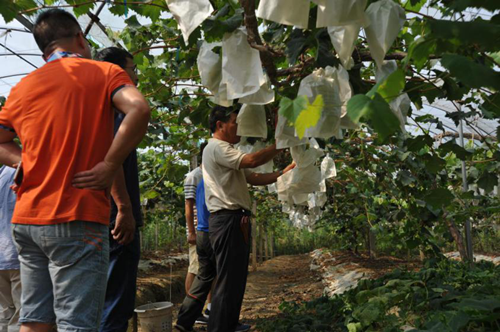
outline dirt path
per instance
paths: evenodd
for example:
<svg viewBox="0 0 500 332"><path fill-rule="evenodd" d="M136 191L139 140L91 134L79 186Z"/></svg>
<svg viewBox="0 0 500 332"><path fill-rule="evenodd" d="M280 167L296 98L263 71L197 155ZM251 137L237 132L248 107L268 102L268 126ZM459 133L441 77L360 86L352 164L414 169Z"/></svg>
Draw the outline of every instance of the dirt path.
<svg viewBox="0 0 500 332"><path fill-rule="evenodd" d="M284 301L308 301L321 296L324 288L318 276L314 275L310 270L311 257L307 254L302 255L286 256L277 257L265 262L259 266L257 272L250 272L248 279L246 291L241 314L242 321L253 326L251 331L258 331L256 324L259 319L273 319L279 312L279 305Z"/></svg>
<svg viewBox="0 0 500 332"><path fill-rule="evenodd" d="M280 256L267 261L258 266L257 271L249 273L246 291L241 314L241 320L252 326L251 331L259 331L256 326L259 319L272 319L280 313L279 306L283 301L308 301L321 296L324 288L318 275L313 274L310 270L311 257L307 254L290 256ZM172 291L172 301L174 305L173 315L174 321L184 296L184 283L187 266L176 266L170 275L169 268L160 266L146 273L142 273L138 280L138 289L136 305L161 301L168 301ZM206 326L196 325L195 331L206 331Z"/></svg>

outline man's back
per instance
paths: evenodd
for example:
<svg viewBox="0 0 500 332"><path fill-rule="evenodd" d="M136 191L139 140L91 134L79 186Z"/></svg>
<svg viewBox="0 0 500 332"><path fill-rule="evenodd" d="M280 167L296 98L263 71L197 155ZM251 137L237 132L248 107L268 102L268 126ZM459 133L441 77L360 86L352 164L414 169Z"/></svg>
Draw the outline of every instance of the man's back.
<svg viewBox="0 0 500 332"><path fill-rule="evenodd" d="M90 169L103 160L113 140L113 115L111 105L112 94L124 86L132 84L125 72L115 65L79 58L70 57L51 61L22 80L12 91L6 104L0 114L0 126L11 128L17 133L23 146L23 161L24 179L18 193L18 201L13 218L13 223L34 224L51 224L75 220L85 220L107 224L109 220L109 202L104 191L97 191L77 189L72 186L72 180L76 173Z"/></svg>

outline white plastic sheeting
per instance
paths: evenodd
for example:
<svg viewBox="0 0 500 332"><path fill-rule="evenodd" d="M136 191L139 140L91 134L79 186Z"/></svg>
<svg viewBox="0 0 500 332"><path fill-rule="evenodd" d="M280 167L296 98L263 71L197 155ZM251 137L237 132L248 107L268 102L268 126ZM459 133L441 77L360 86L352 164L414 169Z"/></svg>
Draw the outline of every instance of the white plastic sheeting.
<svg viewBox="0 0 500 332"><path fill-rule="evenodd" d="M355 24L362 26L366 25L365 8L368 0L317 0L318 8L317 22L316 23L317 28L335 26L341 26Z"/></svg>
<svg viewBox="0 0 500 332"><path fill-rule="evenodd" d="M368 43L371 54L376 63L379 67L383 65L383 60L387 52L391 47L404 24L406 19L404 9L398 4L392 0L381 0L371 4L368 8L366 12L369 19L369 24L365 29Z"/></svg>
<svg viewBox="0 0 500 332"><path fill-rule="evenodd" d="M260 0L257 12L257 17L286 25L296 26L300 28L306 29L308 25L310 4L310 0Z"/></svg>
<svg viewBox="0 0 500 332"><path fill-rule="evenodd" d="M222 45L222 77L221 84L226 85L227 97L230 100L236 99L251 95L259 91L260 87L266 83L260 58L259 51L248 45L246 27L240 27L232 33L224 34Z"/></svg>
<svg viewBox="0 0 500 332"><path fill-rule="evenodd" d="M264 106L260 105L250 105L244 104L241 108L237 117L236 121L238 125L237 130L237 135L247 137L256 137L267 138L267 129L266 114Z"/></svg>
<svg viewBox="0 0 500 332"><path fill-rule="evenodd" d="M190 35L205 19L209 17L214 10L209 0L166 0L169 10L172 14L177 22L181 31L186 45L188 44L188 40Z"/></svg>
<svg viewBox="0 0 500 332"><path fill-rule="evenodd" d="M227 99L227 93L225 85L221 85L222 73L222 60L220 56L212 50L216 47L221 47L223 43L210 43L204 42L200 48L200 51L197 58L197 64L202 84L213 94L212 101L217 104L228 107L232 105L232 101Z"/></svg>
<svg viewBox="0 0 500 332"><path fill-rule="evenodd" d="M259 105L263 105L268 104L274 102L275 98L275 93L271 86L268 76L264 74L265 81L255 93L241 98L239 99L239 103L246 104Z"/></svg>
<svg viewBox="0 0 500 332"><path fill-rule="evenodd" d="M295 128L289 124L287 119L283 115L278 115L278 119L275 131L276 144L278 149L282 149L304 144L307 142L305 138L299 139L295 134Z"/></svg>
<svg viewBox="0 0 500 332"><path fill-rule="evenodd" d="M336 68L328 66L325 69L321 68L316 70L301 81L298 93L298 95L304 95L308 97L311 104L318 95L323 95L324 107L320 118L316 126L306 129L305 133L305 137L329 138L338 135L341 122L341 116L346 113L347 103L352 96L352 92L349 81L349 76L346 70L342 67Z"/></svg>
<svg viewBox="0 0 500 332"><path fill-rule="evenodd" d="M322 179L321 172L319 168L315 164L319 157L323 156L324 152L320 149L315 140L311 138L308 149L305 145L295 146L290 149L292 158L296 164L295 168L279 177L277 183L278 200L298 205L302 204L307 206L310 193L314 193L320 189L319 185Z"/></svg>
<svg viewBox="0 0 500 332"><path fill-rule="evenodd" d="M411 106L411 101L408 95L409 94L404 93L391 101L389 105L391 109L396 116L400 122L400 124L402 132L406 132L405 126L406 126L408 112Z"/></svg>
<svg viewBox="0 0 500 332"><path fill-rule="evenodd" d="M344 26L340 26L328 27L328 31L330 39L342 65L342 66L349 70L355 64L351 56L354 50L356 43L358 37L360 32L360 25L355 23L348 25Z"/></svg>
<svg viewBox="0 0 500 332"><path fill-rule="evenodd" d="M397 70L397 62L394 60L385 60L387 61L383 61L382 65L377 67L375 75L375 78L377 83L381 82L387 78L392 73Z"/></svg>

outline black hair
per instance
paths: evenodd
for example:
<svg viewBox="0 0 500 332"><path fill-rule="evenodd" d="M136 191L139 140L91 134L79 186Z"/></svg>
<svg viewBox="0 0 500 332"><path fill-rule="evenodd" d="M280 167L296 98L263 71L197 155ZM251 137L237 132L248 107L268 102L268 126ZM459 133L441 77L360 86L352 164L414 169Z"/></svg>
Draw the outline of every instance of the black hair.
<svg viewBox="0 0 500 332"><path fill-rule="evenodd" d="M45 11L38 16L33 29L33 34L36 42L40 50L41 50L44 54L48 46L61 39L75 37L77 33L81 31L80 25L79 24L75 17L68 12L61 9L50 9Z"/></svg>
<svg viewBox="0 0 500 332"><path fill-rule="evenodd" d="M225 107L217 105L212 110L209 117L209 126L212 133L215 133L216 127L217 122L220 121L224 123L228 122L232 113L238 114L239 110L239 108L227 107Z"/></svg>
<svg viewBox="0 0 500 332"><path fill-rule="evenodd" d="M203 154L203 152L208 143L208 141L203 142L200 146L199 158L199 162L201 165Z"/></svg>
<svg viewBox="0 0 500 332"><path fill-rule="evenodd" d="M120 66L123 70L126 66L126 59L128 58L133 60L133 55L123 49L116 47L108 47L98 52L94 58L95 60L109 62Z"/></svg>

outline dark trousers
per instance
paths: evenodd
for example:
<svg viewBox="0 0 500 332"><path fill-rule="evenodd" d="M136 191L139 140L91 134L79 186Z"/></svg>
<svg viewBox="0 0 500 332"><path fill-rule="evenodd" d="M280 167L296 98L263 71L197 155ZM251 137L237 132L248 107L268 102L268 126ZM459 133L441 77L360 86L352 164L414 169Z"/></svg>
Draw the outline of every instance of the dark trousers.
<svg viewBox="0 0 500 332"><path fill-rule="evenodd" d="M189 292L186 296L179 311L177 319L177 324L188 330L192 328L197 318L201 316L204 304L211 289L212 283L216 276L216 266L214 253L210 241L208 232L198 231L196 239L196 250L198 255L199 269L197 274L190 288Z"/></svg>
<svg viewBox="0 0 500 332"><path fill-rule="evenodd" d="M242 217L246 215L242 212L230 211L211 214L209 221L210 240L215 254L217 270L217 279L213 295L208 327L208 332L234 332L238 322L246 286L248 270L250 247L250 236L251 232L249 226L245 231L247 236L244 237L241 225Z"/></svg>
<svg viewBox="0 0 500 332"><path fill-rule="evenodd" d="M108 275L106 294L101 323L100 332L126 332L128 327L128 321L133 315L135 305L137 272L140 256L140 240L139 229L136 229L133 241L125 246L117 243L110 234L109 238L110 244L110 253Z"/></svg>

